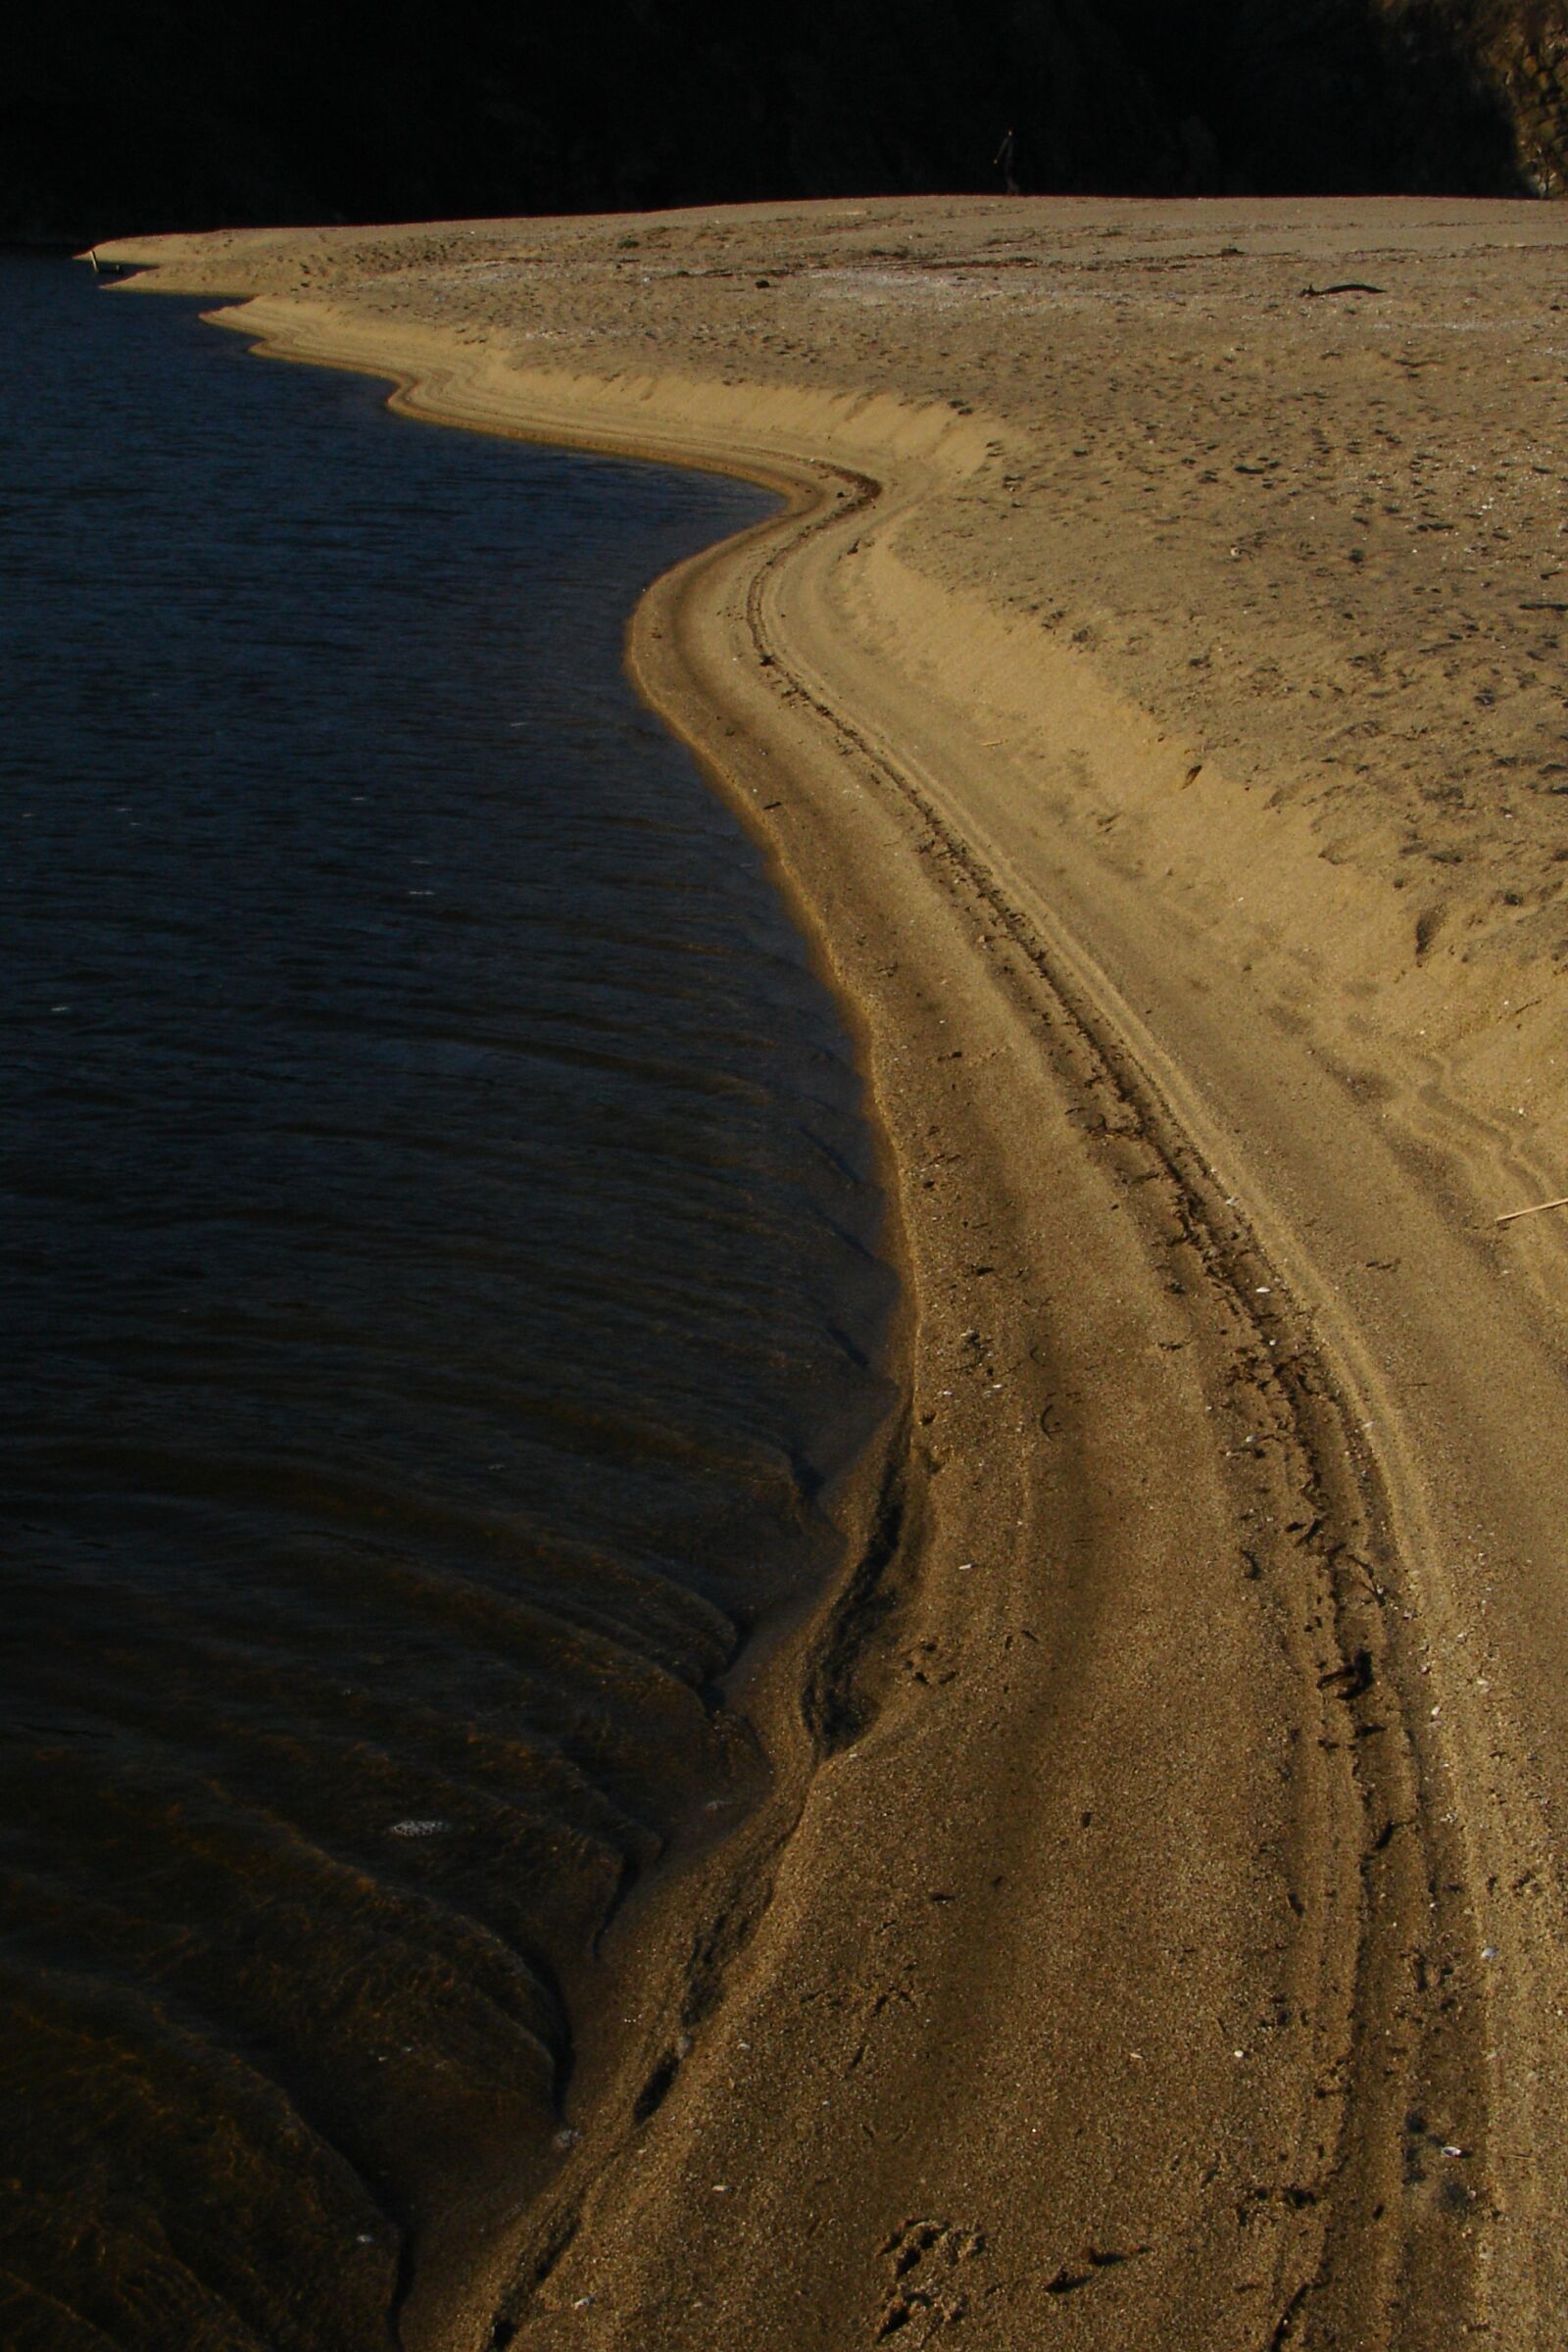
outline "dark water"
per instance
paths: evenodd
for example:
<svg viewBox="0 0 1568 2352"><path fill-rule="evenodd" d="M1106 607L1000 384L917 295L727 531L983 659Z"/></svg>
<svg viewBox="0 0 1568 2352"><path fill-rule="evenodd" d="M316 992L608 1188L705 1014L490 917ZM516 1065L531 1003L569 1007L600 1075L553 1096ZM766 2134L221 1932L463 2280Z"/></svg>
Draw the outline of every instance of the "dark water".
<svg viewBox="0 0 1568 2352"><path fill-rule="evenodd" d="M66 264L0 263L0 771L5 824L0 1266L5 1327L1 1949L12 2021L0 2082L0 2342L131 2351L384 2345L417 2228L467 2178L548 2171L598 1936L620 1891L685 1826L744 1801L762 1766L715 1689L749 1628L832 1569L819 1491L884 1408L875 1358L890 1294L850 1049L751 848L620 675L623 618L649 577L765 509L749 488L400 424L367 381L261 364L181 305L103 292Z"/></svg>

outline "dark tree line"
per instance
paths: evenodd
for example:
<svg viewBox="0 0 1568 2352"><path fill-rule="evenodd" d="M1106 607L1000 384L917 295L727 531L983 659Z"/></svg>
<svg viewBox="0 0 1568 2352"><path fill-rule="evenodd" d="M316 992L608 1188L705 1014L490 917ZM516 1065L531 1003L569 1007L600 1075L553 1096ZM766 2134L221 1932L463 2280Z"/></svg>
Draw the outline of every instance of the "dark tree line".
<svg viewBox="0 0 1568 2352"><path fill-rule="evenodd" d="M158 227L629 208L756 197L976 190L997 185L992 162L1004 128L1015 127L1018 177L1027 189L1115 192L1426 190L1502 193L1523 184L1508 92L1494 60L1530 35L1527 16L1561 17L1562 0L800 0L769 15L702 0L608 0L595 10L457 0L278 0L265 11L254 1L143 0L113 15L44 14L34 3L0 31L0 232L87 238Z"/></svg>

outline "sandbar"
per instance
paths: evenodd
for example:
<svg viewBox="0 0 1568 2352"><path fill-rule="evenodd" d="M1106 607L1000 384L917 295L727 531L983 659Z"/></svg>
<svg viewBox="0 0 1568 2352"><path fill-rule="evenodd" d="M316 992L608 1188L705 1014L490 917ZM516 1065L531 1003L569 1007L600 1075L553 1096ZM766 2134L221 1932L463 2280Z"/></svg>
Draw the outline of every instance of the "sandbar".
<svg viewBox="0 0 1568 2352"><path fill-rule="evenodd" d="M851 1563L841 1590L741 1682L774 1759L775 1791L744 1830L627 1906L572 2090L574 2142L546 2200L430 2251L402 2319L404 2343L699 2352L965 2342L1000 2347L1557 2346L1568 2332L1568 1973L1562 1843L1568 1789L1568 1211L1494 1219L1568 1191L1566 212L1537 203L930 199L150 239L105 250L156 287L227 297L223 318L270 352L386 374L409 415L734 471L778 485L781 513L655 584L630 628L632 674L758 832L855 1024L887 1160L906 1298L902 1419L845 1508Z"/></svg>

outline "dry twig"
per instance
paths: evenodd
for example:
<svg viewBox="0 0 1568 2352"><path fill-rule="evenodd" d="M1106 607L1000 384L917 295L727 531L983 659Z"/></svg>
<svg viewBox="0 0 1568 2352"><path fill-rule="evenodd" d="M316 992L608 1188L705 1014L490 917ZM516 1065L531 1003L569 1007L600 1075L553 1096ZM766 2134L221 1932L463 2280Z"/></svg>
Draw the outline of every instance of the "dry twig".
<svg viewBox="0 0 1568 2352"><path fill-rule="evenodd" d="M1568 1206L1568 1194L1497 1216L1494 1220L1495 1225L1503 1225L1520 1218L1529 1216L1550 1209Z"/></svg>

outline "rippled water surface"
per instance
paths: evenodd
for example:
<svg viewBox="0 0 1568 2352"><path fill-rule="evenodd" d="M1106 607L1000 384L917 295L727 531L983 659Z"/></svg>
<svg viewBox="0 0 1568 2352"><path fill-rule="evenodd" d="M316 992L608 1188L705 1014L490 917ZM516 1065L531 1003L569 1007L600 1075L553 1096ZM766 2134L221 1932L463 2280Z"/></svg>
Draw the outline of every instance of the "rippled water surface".
<svg viewBox="0 0 1568 2352"><path fill-rule="evenodd" d="M619 640L637 592L670 562L766 511L750 488L400 423L368 381L259 363L182 305L100 290L68 264L0 261L0 774L6 841L0 1006L6 1657L0 1748L6 2053L0 2341L124 2350L385 2345L414 2232L466 2178L547 2171L596 1938L620 1891L701 1809L744 1800L761 1767L714 1688L749 1628L832 1569L819 1487L864 1440L885 1400L874 1365L890 1292L850 1049L749 843L624 683Z"/></svg>

